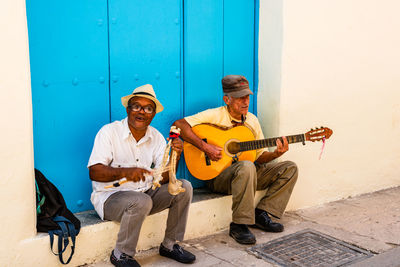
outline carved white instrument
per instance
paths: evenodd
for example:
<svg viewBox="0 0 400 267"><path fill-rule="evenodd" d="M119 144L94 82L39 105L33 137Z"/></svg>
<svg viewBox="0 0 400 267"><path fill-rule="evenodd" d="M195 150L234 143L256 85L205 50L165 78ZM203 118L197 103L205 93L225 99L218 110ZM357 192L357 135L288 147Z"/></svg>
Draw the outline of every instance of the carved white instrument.
<svg viewBox="0 0 400 267"><path fill-rule="evenodd" d="M176 179L176 160L177 156L175 150L172 150L169 163L168 165L168 157L170 153L172 140L179 137L180 133L180 129L174 126L172 126L170 130L169 139L166 149L165 149L161 166L153 172L153 184L152 188L153 190L157 187L161 186L160 182L162 179L162 173L168 171L169 171L169 177L168 192L172 195L176 195L186 190L182 186L182 182Z"/></svg>
<svg viewBox="0 0 400 267"><path fill-rule="evenodd" d="M169 141L164 152L162 163L160 167L156 169L152 172L153 180L153 184L152 188L153 190L157 187L161 186L160 182L163 180L162 173L169 171L169 177L168 192L172 195L176 195L186 190L182 186L182 182L176 179L176 162L177 158L176 151L172 150L169 163L168 165L168 157L170 153L172 140L179 137L180 133L180 129L173 126L170 128ZM107 188L118 187L127 182L126 178L119 181L104 187ZM145 176L150 175L146 173Z"/></svg>

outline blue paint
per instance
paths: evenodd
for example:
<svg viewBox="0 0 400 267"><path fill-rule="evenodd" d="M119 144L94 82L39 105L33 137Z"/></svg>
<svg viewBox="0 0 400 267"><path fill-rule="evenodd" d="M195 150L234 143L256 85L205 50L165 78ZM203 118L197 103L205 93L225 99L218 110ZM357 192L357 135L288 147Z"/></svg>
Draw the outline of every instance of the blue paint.
<svg viewBox="0 0 400 267"><path fill-rule="evenodd" d="M152 125L158 129L166 136L172 123L181 116L178 111L181 104L181 86L180 75L176 76L181 70L180 56L181 52L181 30L180 23L181 19L180 0L160 0L156 1L126 0L109 1L109 14L111 18L116 18L116 24L110 24L110 77L119 76L118 80L110 85L111 105L111 121L118 120L126 117L126 110L121 104L121 97L130 94L137 87L148 83L152 84L159 100L163 104L165 109L154 117Z"/></svg>
<svg viewBox="0 0 400 267"><path fill-rule="evenodd" d="M184 9L184 48L185 46L184 55L184 87L185 91L184 108L185 116L193 114L207 108L220 106L222 97L221 84L221 78L223 75L223 0L205 0L203 1L185 1Z"/></svg>
<svg viewBox="0 0 400 267"><path fill-rule="evenodd" d="M231 0L224 2L224 76L230 74L239 74L245 76L249 82L251 87L254 83L254 75L253 77L254 69L254 2L246 0ZM254 97L251 97L251 101L249 111L253 113L253 101ZM250 89L254 91L254 87Z"/></svg>
<svg viewBox="0 0 400 267"><path fill-rule="evenodd" d="M62 192L70 209L75 212L93 208L90 202L91 184L86 167L96 133L104 124L126 117L126 112L120 101L121 97L131 93L135 87L148 83L152 84L158 97L165 107L164 111L156 115L152 125L157 128L166 136L173 121L206 109L223 105L221 79L225 74L241 74L246 76L256 94L257 82L258 0L206 0L200 1L178 0L156 0L152 1L130 0L100 0L40 1L26 0L27 10L31 69L34 133L35 167L41 170ZM195 187L203 186L203 183L190 176L182 161L178 170L178 176L190 179ZM256 112L256 102L253 96L251 111Z"/></svg>
<svg viewBox="0 0 400 267"><path fill-rule="evenodd" d="M179 110L175 112L179 112L179 116L177 117L182 118L184 115L184 105L182 105L183 102L184 103L185 94L184 87L184 76L183 78L184 70L184 40L183 36L184 30L184 22L183 24L184 16L184 0L181 0L180 3L180 71L179 75L180 81L180 100L179 100L181 104L179 109ZM182 156L176 171L177 171L176 175L180 178L186 178L186 166Z"/></svg>
<svg viewBox="0 0 400 267"><path fill-rule="evenodd" d="M184 1L184 68L184 88L185 92L184 105L184 116L191 115L208 108L216 107L222 105L222 100L221 79L223 76L223 0L205 0L203 1ZM194 187L201 187L205 183L192 177L186 168L185 173L185 178L191 181Z"/></svg>
<svg viewBox="0 0 400 267"><path fill-rule="evenodd" d="M225 75L232 74L244 75L249 81L249 85L256 85L256 76L254 76L255 60L255 33L254 29L259 20L255 21L255 11L257 7L254 1L244 0L211 0L207 1L184 1L184 23L184 112L185 116L191 115L203 110L223 105L221 80ZM205 183L194 178L185 169L185 178L191 181L194 187L203 187ZM250 112L255 112L253 100L256 94L251 99ZM252 87L255 93L257 87Z"/></svg>
<svg viewBox="0 0 400 267"><path fill-rule="evenodd" d="M104 25L99 25L99 20L107 21L106 1L87 1L77 0L65 2L55 1L37 1L29 0L26 2L29 36L33 111L34 162L36 168L41 170L49 180L55 184L62 193L69 207L74 211L91 209L90 196L91 184L86 167L95 135L99 128L108 121L108 87L106 83L99 82L99 76L108 81L107 38L107 29Z"/></svg>
<svg viewBox="0 0 400 267"><path fill-rule="evenodd" d="M259 35L259 0L255 0L254 17L254 57L253 55L254 60L254 64L253 85L253 91L254 95L257 96L258 92L258 80L259 70L258 63L259 63L258 59ZM257 97L255 97L254 101L253 102L253 113L257 115Z"/></svg>

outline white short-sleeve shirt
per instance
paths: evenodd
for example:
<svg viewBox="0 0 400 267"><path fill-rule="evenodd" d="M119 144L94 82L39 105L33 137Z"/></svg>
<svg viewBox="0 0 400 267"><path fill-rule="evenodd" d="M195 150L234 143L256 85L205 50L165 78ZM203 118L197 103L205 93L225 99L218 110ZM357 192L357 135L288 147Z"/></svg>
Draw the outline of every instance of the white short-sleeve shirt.
<svg viewBox="0 0 400 267"><path fill-rule="evenodd" d="M166 143L165 139L160 132L153 127L148 126L146 134L137 142L130 131L128 124L127 117L125 119L108 124L102 127L97 134L94 143L92 151L88 164L88 168L96 164L101 164L115 168L124 167L136 167L146 169L157 168L161 165L164 151L166 147ZM109 196L118 191L136 191L143 192L149 189L152 185L152 176L147 176L145 181L123 183L123 185L106 189L104 187L112 184L116 182L100 182L92 181L92 185L93 191L91 195L91 201L96 211L103 220L104 216L103 205Z"/></svg>

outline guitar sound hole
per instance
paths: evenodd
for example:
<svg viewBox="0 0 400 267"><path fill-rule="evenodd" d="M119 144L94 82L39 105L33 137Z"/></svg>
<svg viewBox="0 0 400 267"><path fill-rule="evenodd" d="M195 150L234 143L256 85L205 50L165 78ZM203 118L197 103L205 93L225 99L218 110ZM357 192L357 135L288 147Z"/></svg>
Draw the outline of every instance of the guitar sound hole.
<svg viewBox="0 0 400 267"><path fill-rule="evenodd" d="M229 153L229 154L234 155L240 152L240 146L238 142L232 140L232 141L227 144L227 149Z"/></svg>

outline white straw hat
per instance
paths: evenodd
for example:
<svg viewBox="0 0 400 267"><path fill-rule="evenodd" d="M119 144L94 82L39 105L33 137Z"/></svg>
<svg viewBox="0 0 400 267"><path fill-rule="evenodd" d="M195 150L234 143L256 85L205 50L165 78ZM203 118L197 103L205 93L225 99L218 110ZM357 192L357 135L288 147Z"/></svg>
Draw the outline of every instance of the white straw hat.
<svg viewBox="0 0 400 267"><path fill-rule="evenodd" d="M156 107L156 113L157 113L161 112L164 108L161 103L157 100L156 95L153 89L152 85L148 84L135 88L132 94L125 96L121 98L121 102L124 107L127 107L128 103L128 102L131 98L136 96L146 98L151 100L155 103Z"/></svg>

